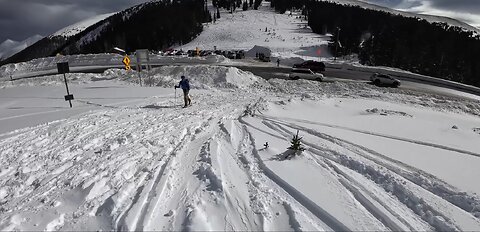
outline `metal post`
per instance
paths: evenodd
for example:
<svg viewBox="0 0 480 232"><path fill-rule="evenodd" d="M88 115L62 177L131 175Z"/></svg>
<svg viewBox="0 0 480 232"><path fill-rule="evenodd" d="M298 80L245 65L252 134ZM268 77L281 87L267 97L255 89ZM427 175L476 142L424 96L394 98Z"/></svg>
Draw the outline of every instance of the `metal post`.
<svg viewBox="0 0 480 232"><path fill-rule="evenodd" d="M341 28L337 27L337 34L335 48L335 53L334 60L335 62L338 55L338 47L339 35L340 29Z"/></svg>
<svg viewBox="0 0 480 232"><path fill-rule="evenodd" d="M66 87L67 93L67 95L70 95L68 86L65 72L64 75L64 79ZM67 100L69 101L69 104L72 109L72 106L71 99Z"/></svg>

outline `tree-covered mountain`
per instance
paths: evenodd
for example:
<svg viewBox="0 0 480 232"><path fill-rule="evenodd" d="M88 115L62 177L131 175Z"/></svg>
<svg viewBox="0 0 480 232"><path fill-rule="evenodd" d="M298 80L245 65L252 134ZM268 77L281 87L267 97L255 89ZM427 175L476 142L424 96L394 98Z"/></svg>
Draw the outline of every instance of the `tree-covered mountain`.
<svg viewBox="0 0 480 232"><path fill-rule="evenodd" d="M1 63L7 63L20 62L42 57L52 56L60 53L65 55L72 54L101 53L111 52L114 47L120 47L126 49L127 52L131 52L137 49L148 49L159 50L167 48L174 45L187 43L197 36L202 30L202 23L211 20L210 14L205 8L205 0L164 0L160 1L153 1L138 5L125 10L111 16L89 27L80 33L70 37L58 36L52 36L44 38L31 46Z"/></svg>

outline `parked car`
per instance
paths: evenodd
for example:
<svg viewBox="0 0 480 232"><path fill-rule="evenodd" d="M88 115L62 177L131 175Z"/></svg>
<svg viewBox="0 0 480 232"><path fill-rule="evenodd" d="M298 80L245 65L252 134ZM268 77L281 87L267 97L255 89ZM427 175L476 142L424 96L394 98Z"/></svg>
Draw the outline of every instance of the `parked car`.
<svg viewBox="0 0 480 232"><path fill-rule="evenodd" d="M225 51L224 57L225 56L227 58L231 59L235 59L235 53L232 51Z"/></svg>
<svg viewBox="0 0 480 232"><path fill-rule="evenodd" d="M196 55L196 51L194 50L188 50L187 52L187 56L190 57L194 57Z"/></svg>
<svg viewBox="0 0 480 232"><path fill-rule="evenodd" d="M258 57L260 61L266 62L270 62L270 57L265 55L264 53L259 53Z"/></svg>
<svg viewBox="0 0 480 232"><path fill-rule="evenodd" d="M243 50L239 50L241 51L236 51L235 54L235 59L243 59L245 58L245 54Z"/></svg>
<svg viewBox="0 0 480 232"><path fill-rule="evenodd" d="M397 79L394 78L387 74L383 74L375 73L370 77L370 81L376 85L378 86L383 85L387 85L395 87L397 87L401 85L401 82Z"/></svg>
<svg viewBox="0 0 480 232"><path fill-rule="evenodd" d="M182 50L180 50L175 53L176 56L180 56L187 55L187 53Z"/></svg>
<svg viewBox="0 0 480 232"><path fill-rule="evenodd" d="M324 77L322 74L313 72L312 70L303 68L292 68L291 73L290 71L289 77L291 80L306 79L311 80L324 81Z"/></svg>
<svg viewBox="0 0 480 232"><path fill-rule="evenodd" d="M294 68L302 68L309 69L315 72L321 72L325 71L325 64L322 62L315 61L311 60L298 64L294 64L293 67Z"/></svg>

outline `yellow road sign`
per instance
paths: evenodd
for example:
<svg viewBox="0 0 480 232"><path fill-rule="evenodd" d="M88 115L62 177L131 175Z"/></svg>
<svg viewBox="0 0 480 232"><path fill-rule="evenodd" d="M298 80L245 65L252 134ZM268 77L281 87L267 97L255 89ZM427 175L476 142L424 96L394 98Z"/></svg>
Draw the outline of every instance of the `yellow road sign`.
<svg viewBox="0 0 480 232"><path fill-rule="evenodd" d="M198 56L200 55L200 48L196 47L195 51L195 55Z"/></svg>
<svg viewBox="0 0 480 232"><path fill-rule="evenodd" d="M126 71L127 70L131 70L130 63L131 61L129 57L127 56L126 55L122 61L125 66Z"/></svg>

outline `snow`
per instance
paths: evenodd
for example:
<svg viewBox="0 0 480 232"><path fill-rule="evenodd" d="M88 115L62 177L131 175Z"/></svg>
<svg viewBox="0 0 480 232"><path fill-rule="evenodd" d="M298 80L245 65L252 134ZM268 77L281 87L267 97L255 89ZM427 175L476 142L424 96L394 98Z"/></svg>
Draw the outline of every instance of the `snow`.
<svg viewBox="0 0 480 232"><path fill-rule="evenodd" d="M111 16L115 14L116 13L109 13L107 14L103 14L95 16L63 28L56 32L51 35L50 37L58 36L69 37L74 36L85 30L87 28Z"/></svg>
<svg viewBox="0 0 480 232"><path fill-rule="evenodd" d="M266 81L250 73L231 67L204 65L161 66L142 76L143 87L138 84L139 77L136 73L113 69L100 74L67 74L70 90L75 97L72 108L64 101L65 89L62 75L1 82L0 110L0 228L7 230L331 230L480 230L480 186L475 180L480 162L478 139L480 102L399 89L379 88L365 83L345 82L320 83L305 80L291 81L274 79ZM183 74L191 80L193 105L182 110L180 93L173 88ZM298 129L306 150L300 155L284 160L292 136Z"/></svg>
<svg viewBox="0 0 480 232"><path fill-rule="evenodd" d="M154 61L166 65L141 74L113 68L98 74L67 73L70 93L74 95L73 108L63 99L66 93L63 75L49 75L59 61L69 61L73 68L113 66L120 62L122 56L109 54L50 57L1 67L0 92L0 230L40 231L44 230L89 231L108 230L157 231L161 230L296 231L433 231L480 231L480 185L478 181L480 160L480 100L452 89L448 95L425 93L423 88L382 88L362 82L346 81L319 82L304 80L264 79L231 66L216 66L235 62L215 56L203 58L151 57ZM231 15L225 12L216 24L209 24L201 35L183 49L199 46L203 49L251 49L255 45L267 47L286 62L313 56L324 41L303 30L295 16L274 14L263 6L260 11L237 12ZM189 77L193 106L182 108L182 92L172 87L178 84L181 75ZM286 160L292 136L298 132L306 150ZM42 72L47 76L9 81L9 73L19 77ZM361 69L355 65L340 62L328 64ZM241 29L246 25L256 25L261 28ZM384 68L399 74L403 71Z"/></svg>
<svg viewBox="0 0 480 232"><path fill-rule="evenodd" d="M330 36L314 34L303 18L297 18L301 16L300 12L292 12L292 16L288 12L284 14L276 14L269 6L269 2L263 2L263 5L257 10L242 11L241 9L232 14L226 11L220 11L220 18L214 23L210 23L204 24L204 30L201 34L188 44L178 47L179 49L188 50L198 48L205 50L213 50L215 46L218 50L242 50L247 51L251 49L256 45L261 47L265 47L271 50L273 56L289 58L290 57L302 57L309 56L318 57L317 51L327 44ZM321 53L321 57L332 57L326 51Z"/></svg>
<svg viewBox="0 0 480 232"><path fill-rule="evenodd" d="M0 60L6 59L15 54L28 47L32 45L43 38L43 36L39 35L35 35L33 36L28 38L23 41L19 42L8 39L4 41L4 42L0 44Z"/></svg>

